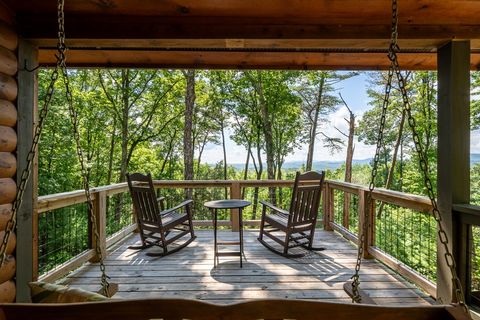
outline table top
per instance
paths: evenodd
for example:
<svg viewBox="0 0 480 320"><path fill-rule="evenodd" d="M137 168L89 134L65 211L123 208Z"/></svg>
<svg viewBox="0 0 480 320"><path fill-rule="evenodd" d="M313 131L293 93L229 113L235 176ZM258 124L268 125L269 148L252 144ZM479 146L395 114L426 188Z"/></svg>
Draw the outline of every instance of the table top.
<svg viewBox="0 0 480 320"><path fill-rule="evenodd" d="M205 207L215 209L226 209L239 208L243 208L251 204L251 202L249 201L238 199L228 199L226 200L218 200L205 202L204 205Z"/></svg>

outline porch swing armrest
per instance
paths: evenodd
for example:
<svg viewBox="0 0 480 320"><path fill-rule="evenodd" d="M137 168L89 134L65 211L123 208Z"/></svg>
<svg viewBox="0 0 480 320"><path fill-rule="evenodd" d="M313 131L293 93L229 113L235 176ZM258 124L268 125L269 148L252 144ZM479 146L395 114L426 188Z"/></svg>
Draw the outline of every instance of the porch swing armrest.
<svg viewBox="0 0 480 320"><path fill-rule="evenodd" d="M160 214L161 215L165 215L173 212L179 209L188 205L194 201L192 200L187 200L173 207L166 210L161 211Z"/></svg>
<svg viewBox="0 0 480 320"><path fill-rule="evenodd" d="M267 207L273 211L274 211L283 215L289 216L287 215L291 214L286 210L279 208L270 203L266 201L261 200L260 202L262 205Z"/></svg>

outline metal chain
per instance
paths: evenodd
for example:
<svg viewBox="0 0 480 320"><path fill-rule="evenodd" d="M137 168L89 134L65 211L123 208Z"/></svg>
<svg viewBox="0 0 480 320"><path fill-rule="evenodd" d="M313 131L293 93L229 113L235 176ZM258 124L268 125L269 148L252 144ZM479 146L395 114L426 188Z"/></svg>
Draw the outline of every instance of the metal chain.
<svg viewBox="0 0 480 320"><path fill-rule="evenodd" d="M419 158L419 164L423 175L425 187L427 190L427 194L431 202L433 216L436 221L438 229L437 234L440 242L445 252L444 257L447 265L451 273L453 289L457 302L467 316L471 319L470 313L466 304L463 289L457 273L455 260L450 250L448 238L447 234L443 226L442 219L437 203L435 193L433 189L433 185L429 173L428 160L422 145L420 137L416 128L416 122L414 117L413 117L406 88L406 82L404 77L400 70L396 52L394 52L391 58L391 60L394 65L395 70L403 100L404 108L407 114L408 123L411 130L416 152Z"/></svg>
<svg viewBox="0 0 480 320"><path fill-rule="evenodd" d="M71 122L73 129L73 135L76 145L76 151L80 164L84 190L87 201L88 210L94 236L95 244L95 252L100 261L101 279L102 292L105 296L109 296L109 284L105 266L103 262L103 254L100 245L100 238L97 227L97 222L94 210L93 202L90 191L90 185L88 175L86 162L84 157L80 139L78 113L73 104L73 96L70 87L65 53L66 49L65 41L64 20L64 0L58 0L58 4L59 30L58 34L59 38L59 43L58 48L60 60L60 68L62 72L64 83Z"/></svg>
<svg viewBox="0 0 480 320"><path fill-rule="evenodd" d="M51 74L50 79L43 102L43 107L40 109L38 122L34 128L34 132L31 146L27 155L25 168L22 171L16 192L16 196L12 205L12 212L5 228L5 233L2 241L0 245L0 267L3 266L7 256L7 249L9 240L16 227L18 212L22 204L27 184L30 178L36 154L39 141L44 127L44 123L48 115L49 109L55 90L55 83L57 82L59 75L59 70L61 62L59 56L57 56L57 63Z"/></svg>
<svg viewBox="0 0 480 320"><path fill-rule="evenodd" d="M388 57L391 62L391 66L389 72L389 76L395 71L402 97L404 108L407 114L408 123L411 130L416 151L418 155L420 167L422 172L427 193L432 205L432 212L438 227L438 237L445 251L444 256L446 263L450 270L452 278L452 283L457 302L464 312L467 317L472 319L465 301L464 294L460 280L457 275L455 259L450 251L448 237L443 227L442 218L436 200L432 182L430 178L427 158L422 146L420 138L416 128L416 122L412 114L406 87L406 81L400 70L397 54L399 48L397 43L398 33L398 11L397 0L392 0L392 31ZM366 228L368 225L368 215L366 215L360 240L356 267L352 285L354 295L351 299L355 302L362 302L358 291L359 279L359 272L366 234ZM374 183L377 172L378 155L383 137L384 119L382 118L377 143L377 148L372 173L367 200L368 207L372 202L372 192L374 188ZM385 98L388 98L387 92L391 89L391 77L387 83ZM384 104L382 111L382 116L383 117L386 108ZM388 101L384 99L384 103Z"/></svg>
<svg viewBox="0 0 480 320"><path fill-rule="evenodd" d="M376 146L375 156L374 156L369 187L369 192L367 193L366 204L366 208L372 208L373 199L372 198L372 192L375 188L375 183L378 172L378 165L380 158L381 149L384 143L384 132L386 120L386 116L389 103L393 77L394 73L394 67L392 62L387 75L387 82L385 88L379 129ZM367 235L368 228L370 224L369 218L370 214L367 212L364 216L358 245L357 258L354 275L351 277L352 281L352 290L353 294L352 298L352 302L361 303L361 296L359 291L360 281L360 271L365 242ZM397 5L396 0L393 0L392 7L392 30L388 56L390 57L396 48L397 34L395 26L398 20L397 13Z"/></svg>
<svg viewBox="0 0 480 320"><path fill-rule="evenodd" d="M374 190L375 186L376 177L378 173L378 164L380 160L380 154L384 141L384 131L385 127L387 110L389 102L393 76L394 73L393 66L391 66L387 76L387 83L385 87L384 97L382 107L382 111L380 119L380 125L377 139L375 156L374 156L369 187L369 191L367 194L366 207L371 209L373 200L372 197L372 191ZM365 240L367 236L367 231L370 224L368 213L364 215L358 247L357 255L357 259L355 267L355 272L351 279L353 279L352 286L353 295L352 298L352 302L361 303L361 296L359 291L360 279L359 273L364 249Z"/></svg>

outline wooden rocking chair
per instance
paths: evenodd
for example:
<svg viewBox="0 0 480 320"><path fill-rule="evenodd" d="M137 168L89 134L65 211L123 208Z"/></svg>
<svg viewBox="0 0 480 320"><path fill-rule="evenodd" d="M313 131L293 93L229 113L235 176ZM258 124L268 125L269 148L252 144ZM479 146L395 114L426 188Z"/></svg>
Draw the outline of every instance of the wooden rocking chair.
<svg viewBox="0 0 480 320"><path fill-rule="evenodd" d="M133 202L137 222L142 243L140 246L131 246L132 249L144 249L155 245L160 247L164 250L158 253L150 252L146 255L153 256L164 256L176 252L190 244L195 238L192 221L191 206L192 200L187 200L169 209L164 210L164 197L156 198L155 192L152 181L151 174L145 175L138 173L130 174L126 174L130 192ZM177 240L188 234L190 234L190 238L186 241L173 249L169 250L168 246Z"/></svg>
<svg viewBox="0 0 480 320"><path fill-rule="evenodd" d="M278 254L288 257L301 257L305 255L304 253L294 254L289 254L288 249L301 246L309 250L313 250L318 251L324 248L313 248L313 240L321 195L325 175L325 171L321 173L312 171L301 174L297 172L293 189L291 202L289 211L281 209L265 201L260 201L263 206L259 238L258 239L266 248ZM272 239L283 247L283 251L278 250L266 242L263 238L264 235ZM284 235L283 239L275 234L282 232ZM271 211L267 215L267 207Z"/></svg>

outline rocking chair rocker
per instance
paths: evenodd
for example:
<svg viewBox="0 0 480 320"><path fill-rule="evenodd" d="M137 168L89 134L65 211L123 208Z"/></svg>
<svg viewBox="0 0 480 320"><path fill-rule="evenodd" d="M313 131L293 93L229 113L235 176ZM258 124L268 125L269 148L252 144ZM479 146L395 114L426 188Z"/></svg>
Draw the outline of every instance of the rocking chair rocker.
<svg viewBox="0 0 480 320"><path fill-rule="evenodd" d="M310 250L320 251L324 248L313 248L313 240L318 213L318 211L325 174L325 172L320 173L313 171L301 174L297 172L293 189L291 202L289 211L283 210L265 201L260 201L263 206L259 238L258 239L266 248L282 256L294 258L302 257L306 253L292 254L287 253L289 249L300 246ZM264 235L283 246L283 251L278 250L266 242L263 238ZM283 239L273 233L284 232ZM267 208L270 209L270 214L265 213Z"/></svg>
<svg viewBox="0 0 480 320"><path fill-rule="evenodd" d="M142 243L140 246L131 246L132 249L143 249L151 247L155 245L162 248L163 252L148 252L147 256L164 256L176 252L190 244L196 238L193 227L191 209L191 204L194 200L187 200L169 209L164 210L164 197L156 198L152 180L151 174L145 175L139 173L127 174L126 175L136 215L137 222ZM177 240L187 235L190 234L190 238L180 245L170 250L168 246ZM172 233L175 229L176 232Z"/></svg>

